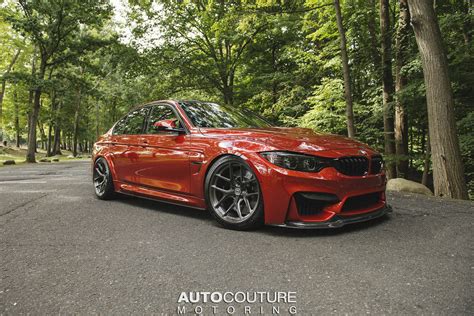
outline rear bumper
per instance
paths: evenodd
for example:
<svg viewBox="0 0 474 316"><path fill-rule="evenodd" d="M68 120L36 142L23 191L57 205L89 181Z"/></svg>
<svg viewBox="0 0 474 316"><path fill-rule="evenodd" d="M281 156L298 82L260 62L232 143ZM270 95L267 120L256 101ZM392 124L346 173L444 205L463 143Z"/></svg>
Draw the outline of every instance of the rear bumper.
<svg viewBox="0 0 474 316"><path fill-rule="evenodd" d="M300 229L313 229L334 228L338 228L350 224L368 221L374 219L381 217L393 211L389 205L385 205L385 206L372 212L366 213L360 215L346 216L335 215L329 220L325 222L310 222L292 221L288 221L284 224L272 225L273 226Z"/></svg>

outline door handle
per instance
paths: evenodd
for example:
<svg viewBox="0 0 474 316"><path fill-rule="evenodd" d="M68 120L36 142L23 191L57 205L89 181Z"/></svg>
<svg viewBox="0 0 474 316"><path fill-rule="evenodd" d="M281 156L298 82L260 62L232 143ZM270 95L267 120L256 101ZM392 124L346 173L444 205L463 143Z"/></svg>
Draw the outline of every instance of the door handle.
<svg viewBox="0 0 474 316"><path fill-rule="evenodd" d="M148 144L148 140L146 139L142 139L141 141L141 145L142 147L146 147Z"/></svg>

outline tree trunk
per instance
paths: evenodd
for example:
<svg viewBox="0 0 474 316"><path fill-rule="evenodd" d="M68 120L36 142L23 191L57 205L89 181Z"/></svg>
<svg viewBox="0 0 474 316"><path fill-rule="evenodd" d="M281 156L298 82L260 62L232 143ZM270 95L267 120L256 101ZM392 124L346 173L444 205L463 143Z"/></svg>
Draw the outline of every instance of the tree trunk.
<svg viewBox="0 0 474 316"><path fill-rule="evenodd" d="M411 15L411 22L422 61L426 92L429 130L432 158L435 195L463 199L467 199L468 197L455 122L454 113L454 100L448 70L448 61L443 47L442 38L436 15L431 0L410 0L408 3Z"/></svg>
<svg viewBox="0 0 474 316"><path fill-rule="evenodd" d="M426 139L426 148L424 154L424 163L422 179L422 184L426 186L427 186L428 181L428 177L430 168L430 139L429 134L428 132Z"/></svg>
<svg viewBox="0 0 474 316"><path fill-rule="evenodd" d="M42 89L41 85L36 87L34 91L33 108L31 112L29 125L28 144L28 148L26 158L26 162L35 163L36 161L35 152L36 154L36 127L39 115L41 104L41 97ZM41 81L44 80L45 73L46 69L46 59L42 56L40 65L40 69L39 74L37 79Z"/></svg>
<svg viewBox="0 0 474 316"><path fill-rule="evenodd" d="M74 118L73 140L73 156L76 157L78 153L77 149L78 145L78 136L79 124L80 116L81 96L81 88L79 88L77 95L77 101Z"/></svg>
<svg viewBox="0 0 474 316"><path fill-rule="evenodd" d="M389 0L380 0L380 24L382 43L382 69L383 91L383 114L384 136L385 154L388 158L386 170L388 179L397 177L395 165L393 160L396 150L394 136L394 130L393 107L392 108L394 88L393 86L392 69L391 42L389 8Z"/></svg>
<svg viewBox="0 0 474 316"><path fill-rule="evenodd" d="M2 81L0 93L0 141L3 141L3 102L6 86L6 81L5 76ZM18 49L13 57L12 61L10 63L7 68L7 69L3 75L4 76L10 73L19 56L21 52L21 49Z"/></svg>
<svg viewBox="0 0 474 316"><path fill-rule="evenodd" d="M57 125L56 124L54 131L54 136L53 147L52 156L59 155L61 155L62 154L60 146L60 132L61 134L60 127Z"/></svg>
<svg viewBox="0 0 474 316"><path fill-rule="evenodd" d="M275 41L272 45L271 53L272 59L272 68L273 72L272 83L272 104L276 104L278 100L278 83L276 79L276 75L278 71L277 54L278 47Z"/></svg>
<svg viewBox="0 0 474 316"><path fill-rule="evenodd" d="M371 0L369 1L370 9L368 12L368 24L367 26L369 33L371 43L371 47L370 48L375 71L378 74L380 70L380 65L381 61L380 58L380 54L377 48L378 48L379 44L378 42L377 35L375 27L376 26L376 22L375 18L376 10L375 0Z"/></svg>
<svg viewBox="0 0 474 316"><path fill-rule="evenodd" d="M344 88L346 104L346 120L348 136L352 138L355 136L354 118L353 109L353 104L351 88L350 71L348 61L347 48L345 32L343 25L342 18L341 10L339 0L334 0L334 5L336 13L336 17L340 38L340 43L341 55L343 70L344 84Z"/></svg>
<svg viewBox="0 0 474 316"><path fill-rule="evenodd" d="M13 97L14 113L14 122L15 132L16 138L15 136L16 142L16 147L19 148L20 146L20 136L19 117L19 111L18 98L16 88L13 93Z"/></svg>
<svg viewBox="0 0 474 316"><path fill-rule="evenodd" d="M38 129L40 130L41 148L43 150L47 149L46 148L46 139L47 139L43 124L38 119L37 123L38 125Z"/></svg>
<svg viewBox="0 0 474 316"><path fill-rule="evenodd" d="M52 132L53 126L52 128L52 123L51 121L48 125L48 132L47 139L46 152L47 150L46 156L48 157L52 156Z"/></svg>
<svg viewBox="0 0 474 316"><path fill-rule="evenodd" d="M99 100L96 100L95 109L95 128L96 140L99 138L100 134L100 118L99 120L100 115L100 111Z"/></svg>
<svg viewBox="0 0 474 316"><path fill-rule="evenodd" d="M407 112L405 106L400 99L399 95L407 82L407 78L402 72L402 67L407 63L407 53L409 42L408 43L410 17L407 2L407 0L400 0L400 5L399 22L396 39L396 77L395 90L396 94L395 115L395 138L397 161L397 173L398 177L406 177L408 170L408 127Z"/></svg>
<svg viewBox="0 0 474 316"><path fill-rule="evenodd" d="M53 151L52 147L53 143L52 134L56 121L55 117L56 113L55 113L57 105L56 104L56 94L54 90L52 92L51 99L50 110L50 115L48 127L47 148L47 157L51 157L53 155Z"/></svg>
<svg viewBox="0 0 474 316"><path fill-rule="evenodd" d="M34 88L30 87L29 92L27 116L27 120L28 124L27 125L28 129L27 134L27 144L28 146L30 132L31 128L31 118L33 105L34 93ZM36 60L37 48L35 47L33 52L32 61L31 74L31 78L34 79L36 75Z"/></svg>
<svg viewBox="0 0 474 316"><path fill-rule="evenodd" d="M465 18L462 27L462 31L465 44L467 45L470 43L471 39L472 25L471 21L472 21L470 17L471 17L472 12L473 2L472 0L457 0L461 8L461 10L465 15L468 18Z"/></svg>
<svg viewBox="0 0 474 316"><path fill-rule="evenodd" d="M234 93L233 88L233 74L234 73L231 72L223 74L221 79L222 81L222 90L224 101L225 104L230 105L232 106L233 104Z"/></svg>
<svg viewBox="0 0 474 316"><path fill-rule="evenodd" d="M59 120L61 107L61 103L60 101L57 105L56 111L54 119L54 137L52 155L61 155L60 140L60 124Z"/></svg>

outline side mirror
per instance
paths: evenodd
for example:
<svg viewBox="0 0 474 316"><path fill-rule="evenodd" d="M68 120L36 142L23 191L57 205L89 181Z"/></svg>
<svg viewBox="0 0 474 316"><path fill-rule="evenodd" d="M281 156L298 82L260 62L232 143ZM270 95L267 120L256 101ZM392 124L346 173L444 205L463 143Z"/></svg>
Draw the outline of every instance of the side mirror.
<svg viewBox="0 0 474 316"><path fill-rule="evenodd" d="M163 121L158 121L153 124L153 127L156 131L167 132L182 134L185 134L185 130L182 128L177 128L174 120L161 120Z"/></svg>

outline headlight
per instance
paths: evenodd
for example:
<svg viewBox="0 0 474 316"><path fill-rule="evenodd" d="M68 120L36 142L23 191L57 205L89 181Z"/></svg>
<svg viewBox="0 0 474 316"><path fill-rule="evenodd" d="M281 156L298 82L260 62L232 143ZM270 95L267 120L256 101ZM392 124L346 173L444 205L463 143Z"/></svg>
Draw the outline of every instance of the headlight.
<svg viewBox="0 0 474 316"><path fill-rule="evenodd" d="M312 156L308 155L285 152L272 151L270 152L263 152L259 154L271 163L286 169L308 172L318 172L322 169L326 167L330 166L331 159Z"/></svg>

